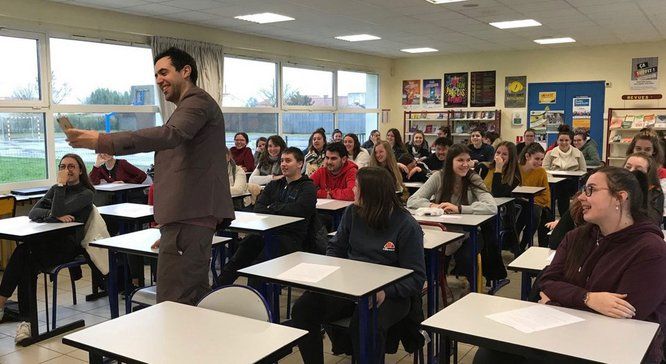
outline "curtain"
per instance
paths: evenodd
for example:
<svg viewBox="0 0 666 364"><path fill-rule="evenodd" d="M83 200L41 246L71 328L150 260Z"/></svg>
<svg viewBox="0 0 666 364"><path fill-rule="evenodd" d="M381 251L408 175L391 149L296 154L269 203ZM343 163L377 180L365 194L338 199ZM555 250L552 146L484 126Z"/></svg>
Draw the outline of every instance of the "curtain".
<svg viewBox="0 0 666 364"><path fill-rule="evenodd" d="M198 78L196 85L206 91L221 105L223 68L223 51L221 46L213 44L195 41L165 37L155 36L151 40L151 46L154 56L171 47L176 47L188 53L195 59L198 70ZM161 114L164 121L168 120L175 109L175 104L166 101L162 92L158 92L161 109Z"/></svg>

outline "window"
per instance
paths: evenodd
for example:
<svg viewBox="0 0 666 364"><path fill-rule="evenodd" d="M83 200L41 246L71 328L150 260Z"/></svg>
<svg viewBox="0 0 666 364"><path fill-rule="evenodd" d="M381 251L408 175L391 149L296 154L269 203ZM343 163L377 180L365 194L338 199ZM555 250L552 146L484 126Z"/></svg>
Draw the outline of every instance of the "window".
<svg viewBox="0 0 666 364"><path fill-rule="evenodd" d="M338 95L338 109L378 109L378 76L373 74L369 74L357 72L338 71L338 87L337 91Z"/></svg>
<svg viewBox="0 0 666 364"><path fill-rule="evenodd" d="M158 100L155 96L156 88L154 78L154 70L152 60L152 51L148 48L62 39L51 38L50 43L52 78L52 101L57 104L82 105L157 105Z"/></svg>
<svg viewBox="0 0 666 364"><path fill-rule="evenodd" d="M43 180L47 178L46 148L45 137L45 121L43 113L18 112L0 112L0 184L38 180Z"/></svg>
<svg viewBox="0 0 666 364"><path fill-rule="evenodd" d="M229 57L224 57L224 71L222 105L224 107L245 107L249 108L270 107L277 107L276 64L277 63Z"/></svg>
<svg viewBox="0 0 666 364"><path fill-rule="evenodd" d="M227 147L231 148L234 144L234 135L238 132L246 132L249 137L249 147L254 150L256 139L262 136L267 137L273 135L278 134L278 114L274 113L224 113L225 125L225 135Z"/></svg>
<svg viewBox="0 0 666 364"><path fill-rule="evenodd" d="M3 72L3 79L0 83L0 101L5 100L41 100L41 94L38 50L39 52L39 40L35 39L4 36L0 36L0 49L12 50L0 58L0 67L6 72Z"/></svg>
<svg viewBox="0 0 666 364"><path fill-rule="evenodd" d="M285 66L282 73L283 81L282 96L283 94L283 106L287 108L301 107L302 108L306 107L314 109L321 108L333 108L333 72L327 71L290 67Z"/></svg>
<svg viewBox="0 0 666 364"><path fill-rule="evenodd" d="M324 128L327 135L327 139L330 139L330 135L334 128L333 113L317 113L302 112L298 113L284 113L282 123L283 126L282 135L289 147L293 146L303 150L308 146L309 138L312 132L319 128Z"/></svg>
<svg viewBox="0 0 666 364"><path fill-rule="evenodd" d="M377 129L378 121L378 113L338 113L338 128L345 134L352 133L356 134L361 142L362 143L369 138L370 131Z"/></svg>

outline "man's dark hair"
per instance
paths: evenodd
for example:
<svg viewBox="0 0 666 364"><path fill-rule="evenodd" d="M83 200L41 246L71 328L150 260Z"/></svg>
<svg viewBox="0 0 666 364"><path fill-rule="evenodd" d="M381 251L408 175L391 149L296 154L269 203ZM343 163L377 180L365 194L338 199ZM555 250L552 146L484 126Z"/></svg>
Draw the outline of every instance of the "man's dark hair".
<svg viewBox="0 0 666 364"><path fill-rule="evenodd" d="M189 65L191 68L191 72L189 78L192 83L196 85L198 77L198 72L196 63L194 59L191 55L184 51L174 47L172 47L160 53L154 57L154 65L159 60L165 57L169 57L173 66L177 71L181 71L185 65Z"/></svg>
<svg viewBox="0 0 666 364"><path fill-rule="evenodd" d="M481 136L482 138L486 136L486 131L481 128L477 127L477 128L472 129L470 133L478 132Z"/></svg>
<svg viewBox="0 0 666 364"><path fill-rule="evenodd" d="M415 161L414 157L410 154L409 153L405 153L401 155L398 160L398 163L403 163L401 164L407 165Z"/></svg>
<svg viewBox="0 0 666 364"><path fill-rule="evenodd" d="M454 144L453 143L453 142L450 138L444 137L440 137L436 139L434 143L436 147L437 146L449 147Z"/></svg>
<svg viewBox="0 0 666 364"><path fill-rule="evenodd" d="M304 162L304 156L303 151L295 147L288 147L282 152L283 156L285 154L290 154L294 157L297 162Z"/></svg>
<svg viewBox="0 0 666 364"><path fill-rule="evenodd" d="M343 143L341 142L335 142L327 145L325 149L326 152L331 152L338 153L340 157L340 158L347 157L348 157L348 153Z"/></svg>

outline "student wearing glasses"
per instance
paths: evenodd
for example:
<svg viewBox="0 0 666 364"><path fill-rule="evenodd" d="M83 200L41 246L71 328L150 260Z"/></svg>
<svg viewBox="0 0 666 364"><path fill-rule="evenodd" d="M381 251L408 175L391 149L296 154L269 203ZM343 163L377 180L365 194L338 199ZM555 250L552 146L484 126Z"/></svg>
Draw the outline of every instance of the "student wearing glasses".
<svg viewBox="0 0 666 364"><path fill-rule="evenodd" d="M28 214L30 220L39 222L58 223L79 222L84 224L66 233L56 231L31 244L19 244L11 255L0 284L0 320L3 315L6 302L18 285L27 266L32 276L31 279L36 280L40 270L70 261L83 252L80 243L84 235L84 226L92 210L94 192L95 190L89 179L85 165L80 156L73 154L65 154L60 161L57 181L35 205Z"/></svg>

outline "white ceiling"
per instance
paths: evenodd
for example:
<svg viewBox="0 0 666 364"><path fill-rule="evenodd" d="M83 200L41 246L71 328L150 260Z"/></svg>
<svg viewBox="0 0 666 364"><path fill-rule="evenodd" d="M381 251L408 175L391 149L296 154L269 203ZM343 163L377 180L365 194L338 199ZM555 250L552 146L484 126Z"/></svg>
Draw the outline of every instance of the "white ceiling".
<svg viewBox="0 0 666 364"><path fill-rule="evenodd" d="M103 0L50 0L60 3L113 10L126 13L200 25L301 43L389 57L411 57L399 49L419 47L432 47L438 49L440 54L464 53L486 51L541 49L545 47L582 47L596 45L666 40L666 0L470 0L452 4L435 5L422 0ZM235 19L234 16L260 12L272 12L293 17L295 21L260 25ZM531 18L541 22L544 26L500 31L486 23L493 21L517 20ZM380 36L381 40L352 43L334 39L335 36L364 33ZM532 40L549 37L573 37L577 43L565 45L538 45Z"/></svg>

